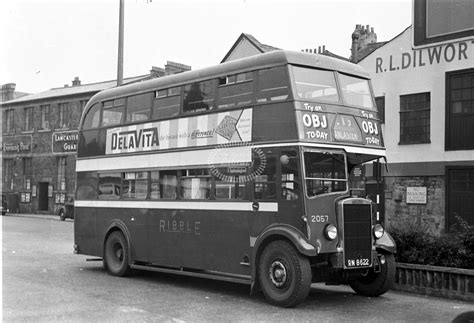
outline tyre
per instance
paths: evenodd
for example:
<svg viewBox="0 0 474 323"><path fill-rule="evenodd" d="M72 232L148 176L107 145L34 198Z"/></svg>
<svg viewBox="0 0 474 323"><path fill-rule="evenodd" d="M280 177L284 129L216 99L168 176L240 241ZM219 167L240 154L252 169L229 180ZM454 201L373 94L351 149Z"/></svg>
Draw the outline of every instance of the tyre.
<svg viewBox="0 0 474 323"><path fill-rule="evenodd" d="M259 260L258 275L260 286L268 302L274 305L285 307L292 307L304 301L310 291L312 274L309 259L299 253L289 242L280 240L272 242L266 246L261 255Z"/></svg>
<svg viewBox="0 0 474 323"><path fill-rule="evenodd" d="M381 271L378 273L376 273L371 269L367 275L356 280L349 281L349 284L354 291L358 294L371 297L376 297L381 295L388 291L393 285L395 280L395 274L396 270L395 259L393 254L386 254L382 255L385 259L385 263L381 265Z"/></svg>
<svg viewBox="0 0 474 323"><path fill-rule="evenodd" d="M65 219L65 214L64 210L60 210L59 215L61 221L64 221Z"/></svg>
<svg viewBox="0 0 474 323"><path fill-rule="evenodd" d="M104 251L104 259L103 257L104 266L108 271L111 274L115 276L125 276L130 273L129 260L129 255L127 242L125 237L122 232L118 231L113 231L108 237L105 244Z"/></svg>

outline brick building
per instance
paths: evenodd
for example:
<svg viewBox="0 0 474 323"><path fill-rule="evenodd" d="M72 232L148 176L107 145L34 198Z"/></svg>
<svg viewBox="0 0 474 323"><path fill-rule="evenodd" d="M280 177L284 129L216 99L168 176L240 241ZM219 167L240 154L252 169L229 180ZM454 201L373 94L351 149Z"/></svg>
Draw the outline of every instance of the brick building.
<svg viewBox="0 0 474 323"><path fill-rule="evenodd" d="M18 97L10 96L0 104L2 115L1 157L2 161L2 174L0 191L6 195L11 213L56 213L60 206L68 196L73 196L75 188L75 160L78 135L78 127L82 111L88 100L99 91L116 86L116 80L91 84L83 84L77 76L70 85L35 94ZM124 84L142 81L151 78L178 73L192 68L183 64L168 62L164 68L152 67L150 74L125 79ZM12 90L11 84L7 84L2 89Z"/></svg>

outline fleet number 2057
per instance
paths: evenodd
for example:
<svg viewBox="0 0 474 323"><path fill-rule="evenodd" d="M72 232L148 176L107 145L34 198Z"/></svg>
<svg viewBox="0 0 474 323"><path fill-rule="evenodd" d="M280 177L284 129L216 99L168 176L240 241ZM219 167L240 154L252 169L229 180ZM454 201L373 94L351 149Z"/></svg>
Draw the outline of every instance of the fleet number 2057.
<svg viewBox="0 0 474 323"><path fill-rule="evenodd" d="M311 222L318 223L323 223L328 222L328 215L312 215L311 218Z"/></svg>

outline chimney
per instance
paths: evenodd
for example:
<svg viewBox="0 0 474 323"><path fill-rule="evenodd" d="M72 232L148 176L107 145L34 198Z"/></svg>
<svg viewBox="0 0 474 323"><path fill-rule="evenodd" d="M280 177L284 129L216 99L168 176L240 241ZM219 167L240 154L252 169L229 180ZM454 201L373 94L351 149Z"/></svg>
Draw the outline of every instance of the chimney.
<svg viewBox="0 0 474 323"><path fill-rule="evenodd" d="M370 25L363 26L359 24L357 24L352 36L351 57L350 61L356 63L359 61L359 55L361 51L368 47L368 45L377 42L377 36L374 31L374 27L370 27Z"/></svg>
<svg viewBox="0 0 474 323"><path fill-rule="evenodd" d="M9 83L2 85L1 91L2 95L2 100L1 102L12 100L16 97L14 96L16 85L15 83Z"/></svg>
<svg viewBox="0 0 474 323"><path fill-rule="evenodd" d="M168 61L167 60L167 64L165 66L165 74L168 75L180 73L182 72L191 70L191 66L186 65L184 64Z"/></svg>
<svg viewBox="0 0 474 323"><path fill-rule="evenodd" d="M80 82L79 77L75 77L73 81L72 80L72 84L73 88L75 86L80 86L81 84L81 80Z"/></svg>
<svg viewBox="0 0 474 323"><path fill-rule="evenodd" d="M357 62L358 50L359 36L360 38L359 29L359 25L356 25L356 29L352 34L351 56L350 62L356 63Z"/></svg>
<svg viewBox="0 0 474 323"><path fill-rule="evenodd" d="M150 71L150 76L155 77L161 77L165 75L165 70L162 68L154 66L153 65Z"/></svg>

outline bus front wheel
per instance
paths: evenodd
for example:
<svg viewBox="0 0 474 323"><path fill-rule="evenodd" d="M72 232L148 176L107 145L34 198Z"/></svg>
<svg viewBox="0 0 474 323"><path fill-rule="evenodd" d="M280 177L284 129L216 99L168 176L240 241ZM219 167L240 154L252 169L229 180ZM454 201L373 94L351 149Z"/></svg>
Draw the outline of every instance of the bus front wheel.
<svg viewBox="0 0 474 323"><path fill-rule="evenodd" d="M289 307L294 306L304 301L310 291L311 283L311 269L309 259L300 254L289 242L278 240L272 242L266 246L262 253L259 261L258 274L260 285L265 296L268 302L275 305L283 307Z"/></svg>
<svg viewBox="0 0 474 323"><path fill-rule="evenodd" d="M384 257L384 261L381 265L381 270L377 273L372 270L365 276L355 280L349 281L349 284L354 291L358 294L370 297L376 297L382 295L390 289L394 283L395 279L396 268L395 259L393 254L385 254L380 257Z"/></svg>
<svg viewBox="0 0 474 323"><path fill-rule="evenodd" d="M129 255L127 242L122 232L118 231L113 231L108 237L105 244L104 253L104 266L108 271L111 274L115 276L125 276L130 273L129 260Z"/></svg>

